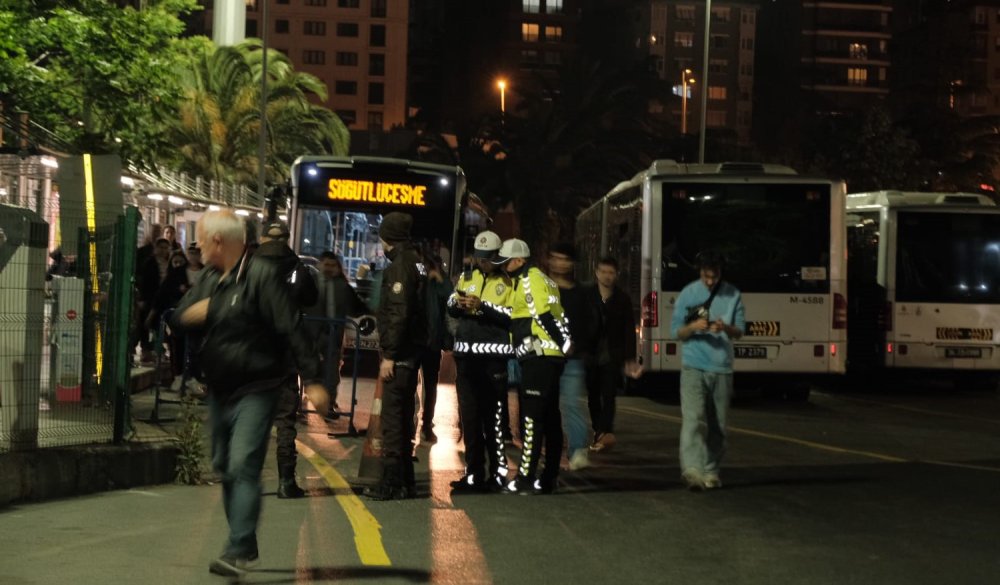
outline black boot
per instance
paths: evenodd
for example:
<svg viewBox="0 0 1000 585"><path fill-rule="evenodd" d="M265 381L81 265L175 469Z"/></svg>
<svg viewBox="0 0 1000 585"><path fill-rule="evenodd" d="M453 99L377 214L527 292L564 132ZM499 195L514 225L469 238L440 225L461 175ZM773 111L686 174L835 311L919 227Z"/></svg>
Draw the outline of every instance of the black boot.
<svg viewBox="0 0 1000 585"><path fill-rule="evenodd" d="M383 471L381 480L376 485L364 488L363 495L374 500L382 500L405 499L407 496L406 490L402 483L400 461L398 458L387 458L383 460Z"/></svg>
<svg viewBox="0 0 1000 585"><path fill-rule="evenodd" d="M401 474L401 481L407 498L415 498L417 495L417 489L415 479L415 474L413 458L411 457L405 457L400 460Z"/></svg>
<svg viewBox="0 0 1000 585"><path fill-rule="evenodd" d="M306 494L297 484L295 479L294 470L279 470L279 482L277 490L277 497L280 499L292 499L304 497Z"/></svg>

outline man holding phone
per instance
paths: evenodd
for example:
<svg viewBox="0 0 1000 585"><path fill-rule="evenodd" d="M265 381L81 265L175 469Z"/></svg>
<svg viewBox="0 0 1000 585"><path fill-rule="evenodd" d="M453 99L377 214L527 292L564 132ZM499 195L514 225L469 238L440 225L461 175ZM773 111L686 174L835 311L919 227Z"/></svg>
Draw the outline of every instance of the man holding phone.
<svg viewBox="0 0 1000 585"><path fill-rule="evenodd" d="M510 321L513 287L510 279L491 262L502 245L500 237L492 231L484 231L476 236L474 244L475 269L464 271L448 301L448 314L459 320L453 350L457 371L457 386L466 464L466 475L450 484L455 492L500 491L506 480L507 470L503 439L500 433L501 422L506 415L503 406L507 399L507 360L513 355L508 328Z"/></svg>
<svg viewBox="0 0 1000 585"><path fill-rule="evenodd" d="M683 288L676 301L671 326L671 336L682 341L682 367L680 385L682 420L679 452L683 481L693 491L721 488L719 470L725 450L726 420L733 391L733 341L741 337L745 329L745 313L740 291L730 283L721 281L724 259L718 252L708 251L699 254L696 259L700 277Z"/></svg>

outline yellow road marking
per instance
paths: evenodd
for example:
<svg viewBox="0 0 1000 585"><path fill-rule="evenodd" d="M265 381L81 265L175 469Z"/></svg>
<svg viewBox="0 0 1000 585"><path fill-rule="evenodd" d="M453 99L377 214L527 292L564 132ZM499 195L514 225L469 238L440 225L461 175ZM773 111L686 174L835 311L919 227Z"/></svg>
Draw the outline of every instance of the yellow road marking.
<svg viewBox="0 0 1000 585"><path fill-rule="evenodd" d="M835 395L822 392L816 392L816 394L830 398L844 401L875 405L889 408L934 416L981 422L992 424L1000 424L1000 420L958 414L895 404L876 400L838 395Z"/></svg>
<svg viewBox="0 0 1000 585"><path fill-rule="evenodd" d="M841 454L851 454L888 462L899 463L919 463L1000 473L1000 468L995 467L944 461L909 459L881 453L846 448L775 434L732 426L727 429L735 433L804 446L809 448ZM633 407L619 406L617 411L623 411L638 416L669 421L681 424L682 418L677 416L647 412Z"/></svg>
<svg viewBox="0 0 1000 585"><path fill-rule="evenodd" d="M325 459L300 441L296 440L297 451L309 461L334 491L336 500L344 511L353 529L355 544L360 560L364 565L375 566L390 566L391 562L382 544L381 526L364 504L351 490L351 486Z"/></svg>

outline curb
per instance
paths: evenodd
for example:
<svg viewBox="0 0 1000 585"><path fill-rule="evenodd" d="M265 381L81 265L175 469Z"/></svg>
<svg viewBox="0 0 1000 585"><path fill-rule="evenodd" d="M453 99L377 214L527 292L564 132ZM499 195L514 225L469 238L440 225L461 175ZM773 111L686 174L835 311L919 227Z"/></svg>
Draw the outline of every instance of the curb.
<svg viewBox="0 0 1000 585"><path fill-rule="evenodd" d="M0 459L0 507L17 502L33 502L133 487L173 482L179 447L174 441L143 444L101 445L44 449L27 452L1 453Z"/></svg>

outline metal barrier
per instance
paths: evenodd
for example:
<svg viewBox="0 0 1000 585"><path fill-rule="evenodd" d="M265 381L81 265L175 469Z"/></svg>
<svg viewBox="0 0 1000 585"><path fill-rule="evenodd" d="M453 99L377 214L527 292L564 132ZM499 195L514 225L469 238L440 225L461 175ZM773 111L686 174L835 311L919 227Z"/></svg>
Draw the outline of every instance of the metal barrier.
<svg viewBox="0 0 1000 585"><path fill-rule="evenodd" d="M335 349L342 348L342 341L338 342L336 330L339 325L348 326L354 330L355 340L354 361L352 369L352 379L351 402L347 433L328 433L329 438L334 438L342 436L349 436L356 437L360 434L354 424L357 400L357 383L360 355L360 340L361 334L358 324L351 319L345 318L335 318L306 315L305 320L327 324L328 341L325 353L324 366L324 386L335 395L336 393L332 383L334 372L332 368L336 367L339 375L340 359L334 360ZM325 417L327 413L316 413ZM303 410L303 412L316 412Z"/></svg>
<svg viewBox="0 0 1000 585"><path fill-rule="evenodd" d="M161 315L154 344L154 349L156 357L155 362L154 404L149 418L143 421L155 424L163 422L173 422L176 417L164 418L159 417L159 410L160 404L181 404L185 393L186 383L189 378L190 352L190 344L186 342L185 347L184 365L178 399L161 398L161 390L164 386L163 381L163 357L165 352L164 345L166 341L166 330L174 309L168 309ZM170 379L174 378L171 371Z"/></svg>

